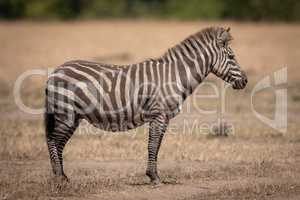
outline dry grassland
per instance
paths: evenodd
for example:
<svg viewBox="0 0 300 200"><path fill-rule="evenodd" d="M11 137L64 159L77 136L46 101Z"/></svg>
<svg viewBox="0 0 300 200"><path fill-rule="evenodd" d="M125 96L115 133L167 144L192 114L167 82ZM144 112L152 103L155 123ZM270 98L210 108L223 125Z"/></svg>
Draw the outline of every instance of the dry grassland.
<svg viewBox="0 0 300 200"><path fill-rule="evenodd" d="M0 199L159 199L300 199L300 136L298 114L300 110L300 38L300 26L296 24L261 24L226 22L167 22L145 21L84 21L63 23L51 22L0 22L0 29ZM144 175L147 155L147 133L145 127L125 133L111 134L97 130L85 124L81 125L66 147L64 154L65 160L65 171L72 181L58 188L52 179L42 123L42 115L31 115L21 112L14 102L13 91L15 80L24 72L31 69L43 69L52 68L72 59L84 59L112 63L132 63L151 57L157 57L170 47L194 32L211 25L231 26L234 39L232 46L241 65L247 72L250 82L246 89L242 91L226 90L225 112L221 118L234 126L228 137L214 137L205 125L212 126L219 118L221 114L203 114L194 108L213 109L220 109L220 99L189 98L181 114L173 120L164 139L159 157L159 169L164 185L154 189ZM288 66L288 83L280 87L288 89L288 127L286 133L281 133L269 127L258 119L251 110L251 91L260 80L285 66ZM36 108L43 106L43 90L46 77L33 76L22 84L22 98L26 105ZM275 98L271 89L256 94L253 102L256 110L269 117L274 116ZM211 94L211 89L206 86L198 89L196 94ZM221 81L213 76L208 76L210 81L220 86Z"/></svg>

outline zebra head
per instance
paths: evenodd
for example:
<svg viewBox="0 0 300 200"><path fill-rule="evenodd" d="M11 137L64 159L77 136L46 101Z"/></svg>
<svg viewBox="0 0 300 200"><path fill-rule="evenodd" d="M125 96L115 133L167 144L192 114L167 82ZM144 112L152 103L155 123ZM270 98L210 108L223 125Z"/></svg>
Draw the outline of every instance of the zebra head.
<svg viewBox="0 0 300 200"><path fill-rule="evenodd" d="M246 74L241 69L235 57L234 53L230 47L229 48L229 43L232 39L232 37L230 33L229 34L230 28L226 29L222 28L221 27L217 33L217 37L215 45L216 47L216 61L212 67L212 72L216 75L232 85L233 89L243 89L246 85L248 81L247 78Z"/></svg>

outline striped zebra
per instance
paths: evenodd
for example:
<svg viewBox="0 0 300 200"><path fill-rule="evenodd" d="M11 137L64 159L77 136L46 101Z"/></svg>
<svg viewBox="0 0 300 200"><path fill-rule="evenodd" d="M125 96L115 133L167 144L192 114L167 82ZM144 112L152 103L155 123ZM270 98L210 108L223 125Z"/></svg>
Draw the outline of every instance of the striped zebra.
<svg viewBox="0 0 300 200"><path fill-rule="evenodd" d="M237 62L233 52L229 46L229 42L233 38L228 30L221 27L210 27L190 36L177 45L171 48L159 58L146 60L140 63L122 66L103 64L79 60L67 62L55 69L48 79L46 90L46 101L45 124L47 142L53 173L64 180L68 180L63 169L63 149L83 118L98 128L109 131L125 131L149 123L148 160L146 174L150 179L152 184L160 184L160 179L157 172L157 158L161 142L170 120L177 115L183 102L205 78L211 72L225 81L231 84L234 89L243 89L247 83L247 78Z"/></svg>

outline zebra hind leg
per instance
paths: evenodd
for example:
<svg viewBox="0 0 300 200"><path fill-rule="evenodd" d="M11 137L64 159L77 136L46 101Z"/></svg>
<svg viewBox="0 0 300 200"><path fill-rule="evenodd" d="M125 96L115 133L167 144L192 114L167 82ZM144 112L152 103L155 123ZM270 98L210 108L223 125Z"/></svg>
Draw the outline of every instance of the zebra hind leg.
<svg viewBox="0 0 300 200"><path fill-rule="evenodd" d="M64 147L68 140L70 139L78 125L78 120L72 120L72 122L70 125L70 119L69 117L69 121L62 120L69 123L61 123L61 120L59 121L56 120L56 116L63 120L63 118L64 117L53 114L46 113L45 119L46 125L46 136L49 153L51 164L52 169L55 176L63 181L68 181L68 179L64 172L63 167L63 158L62 156Z"/></svg>
<svg viewBox="0 0 300 200"><path fill-rule="evenodd" d="M155 185L159 185L160 183L160 177L158 176L157 169L157 158L161 143L162 140L168 124L168 121L165 115L161 114L153 119L150 123L149 133L148 150L148 162L147 167L146 174L150 179L151 183Z"/></svg>

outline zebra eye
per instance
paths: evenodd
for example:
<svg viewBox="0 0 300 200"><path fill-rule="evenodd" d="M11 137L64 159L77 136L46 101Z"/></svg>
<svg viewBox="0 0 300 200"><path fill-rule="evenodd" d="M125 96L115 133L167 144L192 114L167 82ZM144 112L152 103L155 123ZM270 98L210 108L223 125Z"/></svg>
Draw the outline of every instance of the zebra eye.
<svg viewBox="0 0 300 200"><path fill-rule="evenodd" d="M234 59L234 55L232 54L228 54L228 58L230 59Z"/></svg>

